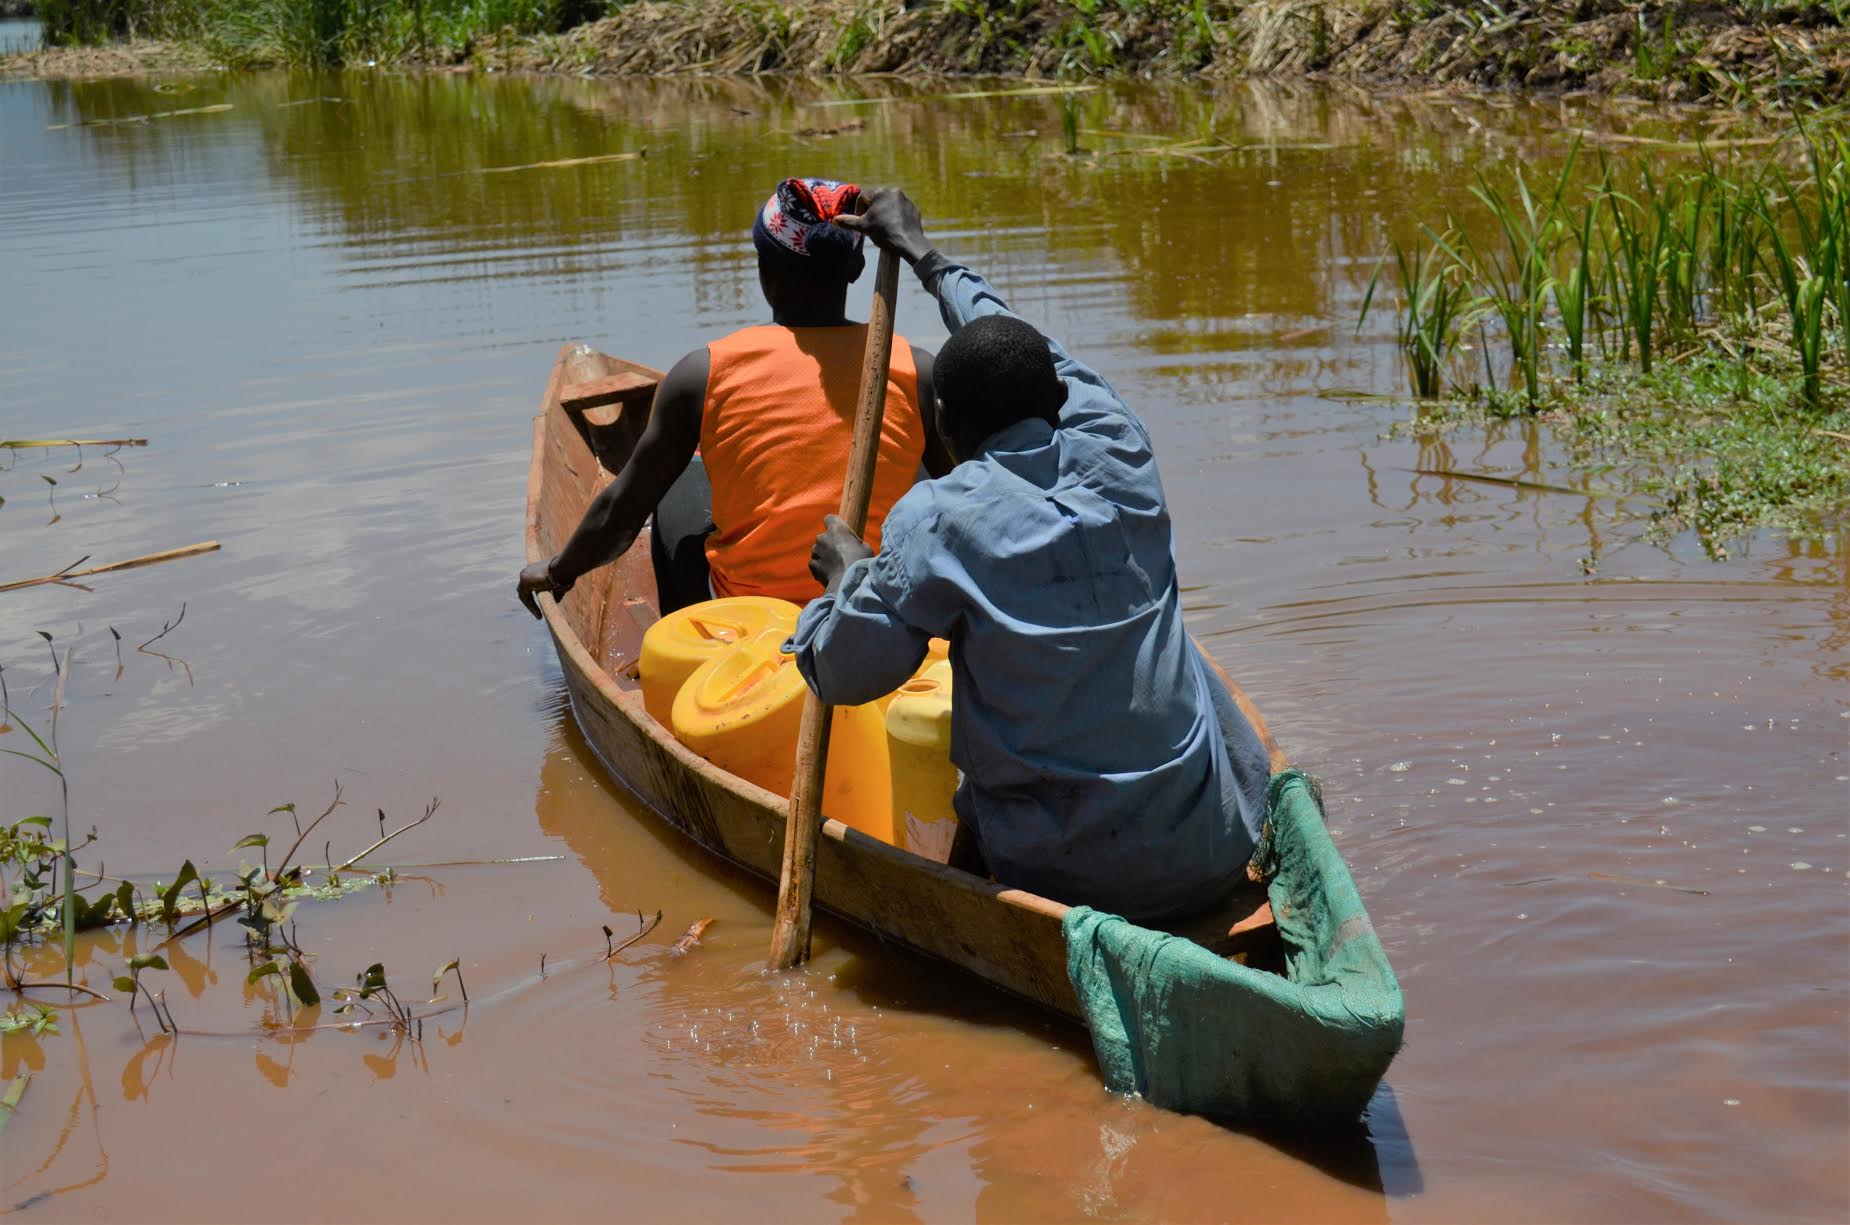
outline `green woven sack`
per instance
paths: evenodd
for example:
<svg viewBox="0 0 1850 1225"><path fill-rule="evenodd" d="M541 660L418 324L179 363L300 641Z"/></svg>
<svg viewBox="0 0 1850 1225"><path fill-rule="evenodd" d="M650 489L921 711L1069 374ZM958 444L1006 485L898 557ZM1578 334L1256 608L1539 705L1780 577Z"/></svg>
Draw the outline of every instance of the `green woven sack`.
<svg viewBox="0 0 1850 1225"><path fill-rule="evenodd" d="M1165 1108L1234 1120L1267 1120L1310 1129L1348 1125L1360 1115L1402 1043L1404 1007L1401 991L1346 866L1326 831L1316 796L1303 773L1291 769L1271 780L1266 826L1252 864L1263 881L1287 952L1285 976L1238 965L1185 938L1136 926L1121 918L1078 906L1064 918L1069 977L1083 1007L1106 1084L1116 1092L1135 1093Z"/></svg>

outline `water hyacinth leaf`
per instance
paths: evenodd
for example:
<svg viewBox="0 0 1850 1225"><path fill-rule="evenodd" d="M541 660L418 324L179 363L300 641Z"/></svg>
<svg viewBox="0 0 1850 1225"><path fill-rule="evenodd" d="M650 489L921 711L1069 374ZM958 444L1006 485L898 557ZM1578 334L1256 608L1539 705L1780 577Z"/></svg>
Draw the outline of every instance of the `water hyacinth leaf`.
<svg viewBox="0 0 1850 1225"><path fill-rule="evenodd" d="M437 989L443 977L450 972L459 970L459 959L453 959L437 970L433 975L433 994Z"/></svg>
<svg viewBox="0 0 1850 1225"><path fill-rule="evenodd" d="M142 954L132 958L129 963L131 969L138 972L145 969L170 970L169 963L158 953Z"/></svg>
<svg viewBox="0 0 1850 1225"><path fill-rule="evenodd" d="M183 864L173 883L158 892L163 920L168 926L172 926L177 915L177 908L180 894L185 885L200 880L194 864L188 859Z"/></svg>
<svg viewBox="0 0 1850 1225"><path fill-rule="evenodd" d="M48 816L36 815L24 818L17 822L18 825L35 825L49 830L53 820Z"/></svg>
<svg viewBox="0 0 1850 1225"><path fill-rule="evenodd" d="M382 963L373 963L358 977L361 987L362 997L366 997L386 987L386 982L384 969Z"/></svg>
<svg viewBox="0 0 1850 1225"><path fill-rule="evenodd" d="M136 986L134 979L126 975L115 977L112 982L115 989L125 993L134 993Z"/></svg>
<svg viewBox="0 0 1850 1225"><path fill-rule="evenodd" d="M269 961L260 965L249 972L246 979L247 984L253 984L263 978L282 974L281 966L276 961Z"/></svg>
<svg viewBox="0 0 1850 1225"><path fill-rule="evenodd" d="M114 903L120 910L132 923L135 919L134 897L135 891L133 884L125 879L113 896Z"/></svg>
<svg viewBox="0 0 1850 1225"><path fill-rule="evenodd" d="M288 813L292 814L296 812L296 807L294 803L286 803L274 807L268 811L267 815L273 815L277 813Z"/></svg>
<svg viewBox="0 0 1850 1225"><path fill-rule="evenodd" d="M250 847L266 848L269 840L266 834L257 833L248 835L237 842L229 849L234 850Z"/></svg>
<svg viewBox="0 0 1850 1225"><path fill-rule="evenodd" d="M289 979L291 990L304 1006L313 1006L319 1003L321 997L301 960L292 959L289 964Z"/></svg>

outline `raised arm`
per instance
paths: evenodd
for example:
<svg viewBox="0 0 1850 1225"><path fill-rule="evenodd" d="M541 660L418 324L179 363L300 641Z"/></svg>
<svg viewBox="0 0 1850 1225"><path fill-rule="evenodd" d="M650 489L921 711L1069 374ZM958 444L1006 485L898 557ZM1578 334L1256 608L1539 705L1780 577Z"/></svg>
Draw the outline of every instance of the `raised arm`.
<svg viewBox="0 0 1850 1225"><path fill-rule="evenodd" d="M861 231L877 245L894 251L910 264L926 289L937 299L945 325L953 334L973 319L994 313L1019 317L982 276L939 252L926 237L918 208L902 190L885 188L869 192L870 205L864 214L837 217L836 224ZM1061 427L1083 429L1099 427L1111 430L1127 422L1148 443L1147 429L1099 373L1067 353L1059 342L1043 334L1060 377L1070 385L1067 402L1061 413Z"/></svg>
<svg viewBox="0 0 1850 1225"><path fill-rule="evenodd" d="M537 617L540 613L532 595L541 590L561 599L584 573L617 559L628 550L667 490L686 468L698 446L709 371L708 351L703 347L681 358L658 385L649 420L623 470L593 499L565 547L553 558L525 567L519 578L517 593L523 604Z"/></svg>

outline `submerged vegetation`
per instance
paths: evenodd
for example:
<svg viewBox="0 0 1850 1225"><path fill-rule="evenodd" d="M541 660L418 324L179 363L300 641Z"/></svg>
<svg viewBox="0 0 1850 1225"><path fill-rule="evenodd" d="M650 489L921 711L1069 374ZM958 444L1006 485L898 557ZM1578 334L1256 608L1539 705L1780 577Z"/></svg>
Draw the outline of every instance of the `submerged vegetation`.
<svg viewBox="0 0 1850 1225"><path fill-rule="evenodd" d="M1401 301L1397 331L1415 397L1454 396L1450 411L1424 412L1416 428L1433 429L1461 416L1545 413L1568 424L1582 462L1610 460L1637 469L1636 485L1663 499L1655 518L1661 530L1694 528L1711 555L1725 556L1728 541L1758 526L1805 532L1809 513L1850 504L1850 500L1850 133L1798 131L1783 150L1756 164L1721 160L1705 149L1696 169L1677 171L1601 157L1590 185L1581 183L1578 149L1552 181L1532 184L1519 168L1506 180L1479 175L1467 216L1449 215L1393 250ZM1378 288L1379 272L1361 304L1365 320Z"/></svg>
<svg viewBox="0 0 1850 1225"><path fill-rule="evenodd" d="M368 64L413 60L570 71L633 73L971 73L1032 76L1313 74L1399 83L1598 90L1680 100L1710 98L1733 105L1840 99L1850 86L1850 0L1735 0L1699 6L1619 0L1537 0L1515 7L1494 0L842 0L237 0L42 0L48 40L68 46L138 36L202 47L223 64Z"/></svg>

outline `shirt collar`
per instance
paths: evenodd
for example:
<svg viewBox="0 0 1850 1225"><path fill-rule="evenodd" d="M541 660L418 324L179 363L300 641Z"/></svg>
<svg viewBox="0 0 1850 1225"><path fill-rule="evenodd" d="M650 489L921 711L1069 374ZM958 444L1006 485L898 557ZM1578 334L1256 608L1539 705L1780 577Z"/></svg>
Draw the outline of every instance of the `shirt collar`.
<svg viewBox="0 0 1850 1225"><path fill-rule="evenodd" d="M1038 418L1024 418L990 435L976 450L976 457L982 457L995 452L1015 452L1033 450L1050 444L1055 427Z"/></svg>

